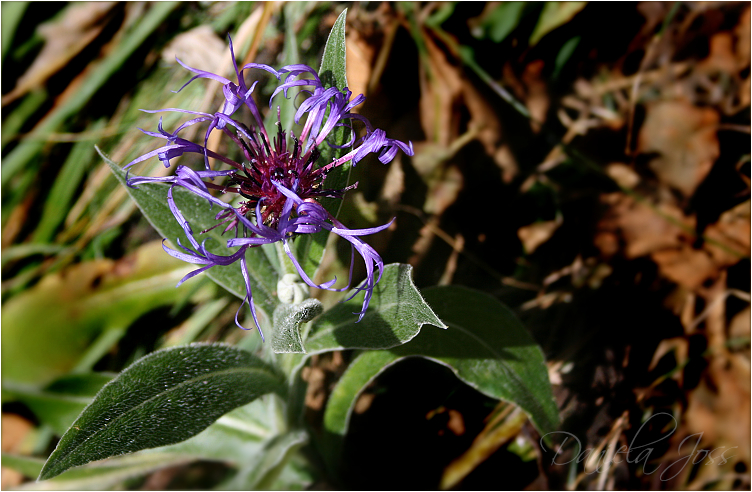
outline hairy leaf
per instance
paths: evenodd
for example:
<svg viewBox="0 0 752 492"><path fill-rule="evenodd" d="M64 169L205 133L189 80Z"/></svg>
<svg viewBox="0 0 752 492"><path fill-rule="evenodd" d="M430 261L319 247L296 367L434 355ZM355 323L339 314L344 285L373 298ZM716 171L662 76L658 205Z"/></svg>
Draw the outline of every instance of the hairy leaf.
<svg viewBox="0 0 752 492"><path fill-rule="evenodd" d="M181 442L199 433L222 415L267 393L274 392L285 394L284 377L261 360L249 353L229 346L217 344L194 344L186 347L177 347L155 352L137 361L104 387L62 438L40 474L40 480L51 478L74 466L126 453Z"/></svg>
<svg viewBox="0 0 752 492"><path fill-rule="evenodd" d="M224 415L199 434L183 442L111 458L102 462L94 462L70 469L55 478L35 484L25 484L24 489L57 490L99 490L113 488L124 480L139 477L165 467L185 464L199 460L218 461L239 469L239 473L262 466L265 459L264 454L270 443L278 437L275 433L277 414L269 394ZM38 476L44 464L44 460L3 454L3 466L8 466L33 479Z"/></svg>
<svg viewBox="0 0 752 492"><path fill-rule="evenodd" d="M347 429L352 410L362 389L370 383L375 377L400 359L399 356L387 350L367 351L362 353L351 362L346 371L335 387L331 394L326 408L324 420L325 428L330 432L337 435L344 435Z"/></svg>
<svg viewBox="0 0 752 492"><path fill-rule="evenodd" d="M315 299L307 299L299 304L280 304L274 312L274 332L272 340L272 348L277 353L305 353L300 333L300 325L311 320L320 314L324 310L321 302Z"/></svg>
<svg viewBox="0 0 752 492"><path fill-rule="evenodd" d="M280 434L267 441L258 454L259 460L249 464L241 469L226 488L241 490L268 490L271 485L285 466L291 456L297 449L308 441L308 433L302 430L293 430L287 433Z"/></svg>
<svg viewBox="0 0 752 492"><path fill-rule="evenodd" d="M362 293L344 303L337 305L318 318L314 324L310 335L304 343L307 353L319 353L328 351L352 348L371 349L385 349L398 346L409 341L419 333L423 325L428 324L441 328L447 327L425 301L413 283L411 276L413 267L403 264L391 264L386 266L381 280L374 289L367 313L359 323L354 312L360 311L362 303Z"/></svg>
<svg viewBox="0 0 752 492"><path fill-rule="evenodd" d="M346 43L345 28L348 9L344 9L338 17L333 26L326 43L319 72L323 82L326 87L337 87L341 89L347 88L346 67Z"/></svg>
<svg viewBox="0 0 752 492"><path fill-rule="evenodd" d="M549 433L557 428L559 420L542 352L520 321L507 307L489 295L459 286L426 288L424 295L435 311L448 326L447 331L423 330L410 342L386 351L364 352L355 359L340 380L331 395L325 413L325 428L334 435L344 435L353 406L361 389L389 366L406 357L415 356L424 357L450 367L461 380L488 396L512 402L523 409L542 433Z"/></svg>

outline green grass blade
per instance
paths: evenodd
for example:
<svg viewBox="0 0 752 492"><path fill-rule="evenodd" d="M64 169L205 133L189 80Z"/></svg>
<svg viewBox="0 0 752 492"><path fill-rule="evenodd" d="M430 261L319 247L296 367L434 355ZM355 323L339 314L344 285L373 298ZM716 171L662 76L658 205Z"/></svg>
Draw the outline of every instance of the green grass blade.
<svg viewBox="0 0 752 492"><path fill-rule="evenodd" d="M65 122L69 118L79 112L91 98L110 78L145 40L151 34L163 24L166 18L179 4L178 2L156 2L151 4L149 10L134 27L133 31L125 35L122 42L116 47L112 53L93 67L90 74L83 82L80 88L64 103L55 109L38 125L33 137L20 143L4 160L0 177L0 183L4 188L13 176L27 165L43 149L46 144L45 138L48 133L58 130Z"/></svg>

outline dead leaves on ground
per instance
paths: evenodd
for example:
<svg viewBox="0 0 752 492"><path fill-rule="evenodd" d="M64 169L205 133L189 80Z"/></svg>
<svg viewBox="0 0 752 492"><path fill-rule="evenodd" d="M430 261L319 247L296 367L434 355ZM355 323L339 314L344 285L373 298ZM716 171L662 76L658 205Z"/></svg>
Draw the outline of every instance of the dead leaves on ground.
<svg viewBox="0 0 752 492"><path fill-rule="evenodd" d="M105 20L110 12L115 6L117 2L88 2L70 4L63 15L47 23L41 24L38 28L38 34L45 39L44 47L32 64L18 80L14 89L2 98L3 106L17 99L33 89L44 85L49 78L63 68L79 53L100 34L105 24Z"/></svg>
<svg viewBox="0 0 752 492"><path fill-rule="evenodd" d="M598 76L575 81L573 93L554 103L563 106L558 112L559 121L568 129L562 143L579 144L574 138L595 130L626 135L624 162L603 163L602 169L622 191L604 193L599 197L602 209L593 240L602 261L649 259L657 266L660 284L675 288L664 303L681 318L686 334L661 341L649 369L653 371L667 354L672 353L677 365L670 373L659 375L650 388L634 388L638 400L649 407L648 398L668 378L686 393L686 401L674 404L679 426L670 446L674 451L660 459L669 462L686 459L697 440L696 450L726 449L730 460L717 466L688 466L677 477L676 487L698 489L714 484L722 488L739 487L733 481L742 479L742 487L749 483L749 475L737 473L736 464L742 462L749 471L750 455L750 389L749 308L729 307L730 296L749 303L749 293L728 287L729 269L750 257L750 210L748 173L741 164L736 166L737 179L748 185L745 191L734 190L736 204L706 225L708 202L695 196L698 189L706 182L714 167L728 163L718 159L730 151L719 138L719 130L749 133L750 75L750 8L743 8L734 28L699 35L707 40L708 52L695 59L675 58L675 50L690 43L705 12L715 6L693 4L687 13L665 28L652 46L650 40L669 12L654 12L656 19L629 49L645 48L644 58L637 73L625 76L619 67L603 67ZM540 222L518 229L518 235L528 254L552 237L556 223ZM523 100L535 92L532 62L511 88ZM708 362L697 385L685 389L685 365L700 358ZM546 180L545 173L561 163L565 154L551 152L528 181ZM690 336L708 339L708 350L699 355L690 346ZM658 4L644 2L639 9L649 14ZM553 291L540 296L540 300L557 295ZM713 182L713 186L728 186L728 182ZM702 455L689 455L689 459L702 460ZM692 442L678 447L688 437ZM598 490L608 484L598 481ZM536 299L536 306L547 306Z"/></svg>
<svg viewBox="0 0 752 492"><path fill-rule="evenodd" d="M716 278L726 268L733 265L750 254L749 232L750 228L750 201L745 202L723 214L718 221L707 228L701 246L696 248L696 216L686 216L676 205L669 202L653 202L640 200L621 192L603 195L603 201L609 208L600 223L595 242L604 256L611 257L618 252L631 259L650 256L666 278L691 290L695 290L707 280Z"/></svg>
<svg viewBox="0 0 752 492"><path fill-rule="evenodd" d="M682 317L688 335L701 326L707 336L708 346L706 353L708 365L701 377L697 387L688 392L686 408L682 416L682 425L676 435L672 436L673 449L685 451L672 458L677 461L685 458L687 454L695 461L702 459L701 450L712 450L715 457L714 466L699 466L693 476L691 467L681 470L677 478L690 489L701 489L714 482L718 488L731 488L737 475L734 471L734 465L738 462L750 464L750 402L749 307L735 315L731 322L727 324L727 300L733 295L749 302L749 294L738 292L728 288L726 275L722 274L711 286L699 290L698 296L704 301L707 307L697 316ZM674 338L675 355L679 369L674 374L681 384L683 368L691 361L687 351L687 337ZM694 302L687 307L693 308Z"/></svg>
<svg viewBox="0 0 752 492"><path fill-rule="evenodd" d="M641 182L651 181L634 194L619 192L602 195L602 202L607 208L600 223L595 242L605 256L610 257L620 249L627 258L650 256L665 277L691 290L695 290L707 280L717 278L722 271L750 254L750 202L746 201L721 215L719 221L698 232L696 214L686 214L681 207L693 194L709 173L720 153L720 146L717 136L719 114L712 108L695 106L684 100L656 101L647 106L647 115L639 133L638 150L645 155L654 155L648 166L655 176L642 179L627 165L619 164L609 167L608 171L623 188L635 188ZM672 190L679 192L684 199L680 202Z"/></svg>
<svg viewBox="0 0 752 492"><path fill-rule="evenodd" d="M639 134L638 149L643 154L658 154L649 164L651 169L662 183L680 191L686 197L690 197L708 174L720 152L720 145L716 134L720 117L714 109L697 107L683 101L676 101L658 101L647 107L647 116Z"/></svg>
<svg viewBox="0 0 752 492"><path fill-rule="evenodd" d="M584 115L596 116L592 126L609 126L604 118L604 100L616 101L616 111L622 115L633 113L639 104L644 110L644 120L626 131L636 133L636 144L631 156L645 158L648 169L640 169L633 163L613 163L606 167L606 173L622 188L623 192L603 194L601 198L604 210L594 242L606 258L620 254L629 259L650 256L664 277L692 291L707 281L715 281L724 270L750 254L749 200L723 213L719 219L702 230L698 230L697 212L687 208L689 201L709 174L721 154L718 132L725 115L730 115L749 105L749 49L750 9L745 8L733 30L712 33L708 38L708 54L697 61L672 62L673 51L688 43L692 33L686 26L697 21L709 6L696 6L659 34L665 41L648 47L639 72L631 77L620 76L617 67L609 77L599 76L597 81L579 80L575 85L575 94L564 99L564 105ZM640 4L640 10L655 28L655 18L665 18L666 12L655 12L646 8L651 4Z"/></svg>

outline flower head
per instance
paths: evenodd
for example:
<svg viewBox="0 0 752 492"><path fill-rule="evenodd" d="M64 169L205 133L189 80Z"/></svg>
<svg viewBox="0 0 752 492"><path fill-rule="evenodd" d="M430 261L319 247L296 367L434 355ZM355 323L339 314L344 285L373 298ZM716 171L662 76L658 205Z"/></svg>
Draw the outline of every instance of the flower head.
<svg viewBox="0 0 752 492"><path fill-rule="evenodd" d="M174 175L166 177L130 177L129 186L158 182L170 184L167 198L168 206L188 238L190 246L177 241L180 251L163 246L167 253L181 260L202 266L184 277L178 285L190 278L217 265L228 265L238 262L245 281L247 301L260 334L264 338L256 314L245 257L246 250L264 244L280 242L304 283L320 289L343 291L349 288L352 275L352 260L348 286L334 289L335 279L319 284L310 279L290 248L290 241L297 236L327 230L349 242L365 262L367 279L354 295L364 290L364 301L357 321L364 317L375 286L381 278L384 263L378 253L360 238L386 229L391 224L365 229L348 229L317 202L321 197L340 198L357 184L341 189L324 189L324 180L331 170L348 162L355 164L371 153L377 153L381 163L389 163L400 150L413 156L412 144L387 138L383 130L373 128L370 122L352 110L366 99L362 94L353 98L350 90L324 86L315 70L304 64L285 65L278 71L267 65L250 63L238 69L230 39L230 50L237 78L235 82L213 73L190 67L177 60L182 66L195 74L179 91L200 77L222 82L223 103L221 110L213 114L173 108L145 112L154 113L164 111L185 113L192 116L171 133L164 131L161 117L156 132L141 130L144 134L167 140L166 145L132 160L125 168L155 156L168 168L171 160L186 153L204 155L204 170L196 171L180 164ZM251 95L257 83L245 84L244 72L250 69L261 69L273 75L280 83L272 95L272 101L280 93L287 99L292 88L307 96L298 107L293 120L303 128L298 135L286 132L278 121L274 132L267 132L259 108ZM174 187L180 187L204 199L211 205L219 208L216 227L224 227L223 233L234 231L233 237L226 241L227 255L208 252L205 241L199 242L188 221L172 199ZM213 131L220 131L237 147L242 158L241 163L206 147ZM325 142L336 127L352 128L356 120L365 128L365 135L357 139L353 130L351 140L340 147ZM202 144L189 141L177 136L184 128L200 123L208 123ZM351 149L345 155L330 162L321 162L321 145ZM248 125L234 115L244 106L248 108L251 116ZM216 196L229 193L243 197L234 205ZM219 162L224 169L211 169L209 157ZM214 182L215 178L228 180L223 186Z"/></svg>

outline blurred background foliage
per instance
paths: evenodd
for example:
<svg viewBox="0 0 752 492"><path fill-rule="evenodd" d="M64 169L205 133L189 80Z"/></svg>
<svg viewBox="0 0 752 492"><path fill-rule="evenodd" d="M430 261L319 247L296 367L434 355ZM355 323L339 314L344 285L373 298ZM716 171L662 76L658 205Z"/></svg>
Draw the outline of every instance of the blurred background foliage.
<svg viewBox="0 0 752 492"><path fill-rule="evenodd" d="M445 368L415 359L380 376L359 399L347 441L346 475L338 482L348 488L571 489L750 489L750 8L748 3L454 2L438 3L2 2L2 488L43 488L32 481L59 437L101 385L134 360L158 348L197 341L227 341L253 351L257 335L236 329L231 319L240 302L200 275L177 290L174 285L191 267L162 253L159 239L95 152L95 144L115 162L125 163L157 146L136 129L155 130L157 118L137 110L176 107L213 112L222 98L215 83L195 83L174 94L190 77L174 60L228 76L232 70L225 39L232 34L239 62L319 64L323 43L338 13L348 6L347 45L349 89L369 97L360 110L392 137L415 142L415 157L400 156L387 166L366 160L352 172L359 189L348 194L342 213L349 227L369 227L397 217L394 227L368 240L386 261L412 264L417 286L459 284L485 290L515 309L545 351L565 430L577 436L581 450L558 434L552 447L540 448L538 434L516 408L489 400L461 383ZM241 487L243 447L230 434L207 436L214 459L173 460L146 455L121 460L111 468L80 471L51 486L59 488L187 489ZM306 371L308 424L319 429L326 395L351 358L348 352L316 357ZM330 488L335 482L293 459L273 488ZM343 274L350 253L342 244L327 250L325 274ZM618 459L619 448L654 443L647 461ZM262 102L272 94L267 75L253 73L262 80L256 92ZM140 174L167 173L155 160L134 170ZM165 129L176 126L181 116L165 112ZM314 292L330 305L339 300Z"/></svg>

